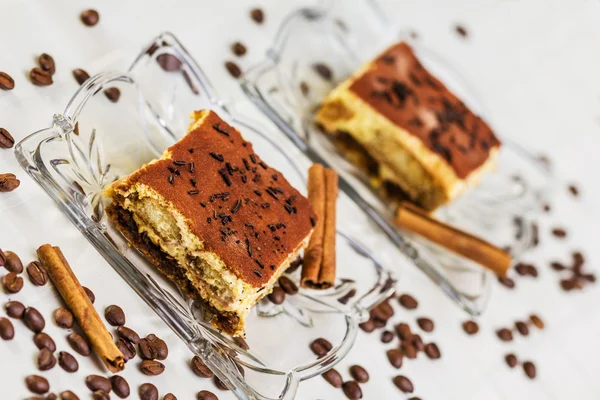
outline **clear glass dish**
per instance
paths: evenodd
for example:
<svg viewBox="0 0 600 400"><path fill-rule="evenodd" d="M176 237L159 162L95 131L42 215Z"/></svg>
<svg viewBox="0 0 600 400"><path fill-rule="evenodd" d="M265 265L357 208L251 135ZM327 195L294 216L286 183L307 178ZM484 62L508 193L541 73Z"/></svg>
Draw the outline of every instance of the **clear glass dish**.
<svg viewBox="0 0 600 400"><path fill-rule="evenodd" d="M295 150L282 136L278 142L262 127L247 121L224 107L204 74L176 38L167 33L159 36L136 59L128 73L103 73L89 79L76 93L62 114L54 115L51 126L30 135L17 145L15 151L20 164L57 204L63 212L121 276L240 399L293 399L300 382L325 372L345 356L354 343L359 324L368 319L370 309L393 293L396 282L366 247L343 232L338 230L338 278L334 288L323 291L300 290L297 295L286 297L284 304L276 306L265 300L257 306L247 321L247 348L239 341L221 334L203 319L198 305L185 299L177 289L137 253L107 220L104 210L108 200L102 196L102 189L119 177L125 176L162 153L164 149L185 134L189 121L188 112L209 107L239 129L265 161L282 172L294 187L305 189L305 171L309 161L301 157L291 159L285 146ZM325 357L317 358L309 348L310 342L319 337L327 338L334 347ZM340 228L350 225L355 211L346 209L343 202L355 206L341 195L339 213L346 216ZM110 102L104 94L104 89L117 87L122 95L117 103ZM166 54L176 57L182 64L172 71L163 68ZM356 293L347 303L338 300L352 291ZM300 271L288 276L298 282Z"/></svg>
<svg viewBox="0 0 600 400"><path fill-rule="evenodd" d="M242 81L242 87L251 100L312 160L330 165L340 173L340 186L386 233L393 243L443 290L453 300L470 314L477 315L485 309L491 288L491 274L480 266L393 226L392 222L394 211L371 188L364 173L347 161L337 150L333 143L314 126L314 115L324 97L338 84L392 43L402 40L410 42L422 63L476 112L486 118L490 114L485 112L475 93L454 69L433 52L412 40L408 34L400 34L373 0L355 1L350 8L344 0L326 0L317 6L297 10L284 20L265 60L248 71ZM536 232L531 219L551 192L553 180L549 167L515 143L505 140L496 172L484 176L481 185L453 203L437 211L436 217L483 238L498 246L509 249L515 259L534 244ZM328 81L318 74L313 66L321 62L331 69L333 79Z"/></svg>

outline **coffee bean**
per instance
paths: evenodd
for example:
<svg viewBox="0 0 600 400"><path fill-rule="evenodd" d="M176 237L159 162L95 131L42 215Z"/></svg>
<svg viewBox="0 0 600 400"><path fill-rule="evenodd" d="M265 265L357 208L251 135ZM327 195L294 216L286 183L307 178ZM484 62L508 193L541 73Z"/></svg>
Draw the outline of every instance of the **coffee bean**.
<svg viewBox="0 0 600 400"><path fill-rule="evenodd" d="M61 400L80 400L78 396L73 393L72 391L68 390L60 393L60 396L59 396Z"/></svg>
<svg viewBox="0 0 600 400"><path fill-rule="evenodd" d="M87 80L91 77L90 76L85 70L81 69L76 69L72 71L73 76L78 83L80 85L81 85Z"/></svg>
<svg viewBox="0 0 600 400"><path fill-rule="evenodd" d="M54 75L56 70L55 62L52 56L49 55L45 53L44 53L39 56L38 61L38 62L42 70L49 72L52 75Z"/></svg>
<svg viewBox="0 0 600 400"><path fill-rule="evenodd" d="M517 358L513 353L505 355L505 361L510 368L514 368L517 364L518 363Z"/></svg>
<svg viewBox="0 0 600 400"><path fill-rule="evenodd" d="M156 358L156 350L151 346L149 341L144 338L139 340L138 346L139 352L141 358L147 360L151 360Z"/></svg>
<svg viewBox="0 0 600 400"><path fill-rule="evenodd" d="M365 383L369 381L369 375L367 371L362 367L358 365L354 365L350 367L350 374L354 380L360 383Z"/></svg>
<svg viewBox="0 0 600 400"><path fill-rule="evenodd" d="M67 341L70 345L72 349L82 356L90 356L91 352L90 346L87 340L81 335L75 332L71 332L67 337Z"/></svg>
<svg viewBox="0 0 600 400"><path fill-rule="evenodd" d="M196 397L197 399L198 400L218 400L218 398L215 394L211 392L206 390L201 390L203 391L198 392Z"/></svg>
<svg viewBox="0 0 600 400"><path fill-rule="evenodd" d="M175 71L179 71L182 67L182 63L180 59L176 56L168 53L164 53L157 56L156 60L163 70L171 72Z"/></svg>
<svg viewBox="0 0 600 400"><path fill-rule="evenodd" d="M225 382L221 381L216 375L213 378L213 382L217 387L219 389L224 391L228 391L230 389L223 383Z"/></svg>
<svg viewBox="0 0 600 400"><path fill-rule="evenodd" d="M110 381L108 378L98 375L90 375L85 378L85 383L88 388L93 392L98 390L102 390L108 393L112 390L112 386Z"/></svg>
<svg viewBox="0 0 600 400"><path fill-rule="evenodd" d="M416 299L410 295L408 294L404 294L399 297L399 303L405 308L411 310L415 309L418 307L418 303Z"/></svg>
<svg viewBox="0 0 600 400"><path fill-rule="evenodd" d="M74 318L72 313L64 307L60 307L55 310L53 314L56 324L60 327L66 329L71 329L74 324Z"/></svg>
<svg viewBox="0 0 600 400"><path fill-rule="evenodd" d="M413 335L410 328L408 324L404 323L398 323L394 328L398 337L402 340L409 340L412 336Z"/></svg>
<svg viewBox="0 0 600 400"><path fill-rule="evenodd" d="M21 303L17 301L10 301L5 304L5 306L6 312L9 317L18 319L22 319L25 310L25 306Z"/></svg>
<svg viewBox="0 0 600 400"><path fill-rule="evenodd" d="M544 323L539 316L533 314L529 316L530 321L539 329L544 329L545 326Z"/></svg>
<svg viewBox="0 0 600 400"><path fill-rule="evenodd" d="M348 381L343 383L342 388L343 391L347 398L353 400L361 399L362 397L362 391L359 386L357 382L353 381Z"/></svg>
<svg viewBox="0 0 600 400"><path fill-rule="evenodd" d="M394 385L403 392L406 393L411 393L414 391L414 387L412 383L407 377L400 375L394 377L393 380Z"/></svg>
<svg viewBox="0 0 600 400"><path fill-rule="evenodd" d="M143 360L140 367L142 372L147 375L159 375L163 373L165 368L164 364L158 361L154 360Z"/></svg>
<svg viewBox="0 0 600 400"><path fill-rule="evenodd" d="M29 307L25 309L23 316L23 321L26 326L32 331L36 333L40 332L44 329L45 325L45 321L43 317L38 310L32 307Z"/></svg>
<svg viewBox="0 0 600 400"><path fill-rule="evenodd" d="M288 268L285 272L287 274L291 274L293 273L303 264L303 260L301 256L298 256L295 260L291 262L289 267Z"/></svg>
<svg viewBox="0 0 600 400"><path fill-rule="evenodd" d="M0 174L0 192L9 192L13 191L19 187L20 183L20 182L13 173L6 173L4 174Z"/></svg>
<svg viewBox="0 0 600 400"><path fill-rule="evenodd" d="M569 192L575 197L577 197L579 194L579 190L577 186L573 184L570 184L568 187Z"/></svg>
<svg viewBox="0 0 600 400"><path fill-rule="evenodd" d="M313 70L325 80L330 82L333 78L333 73L330 68L326 65L322 63L317 63L313 65Z"/></svg>
<svg viewBox="0 0 600 400"><path fill-rule="evenodd" d="M26 270L30 280L35 286L44 286L48 281L48 277L47 273L39 261L32 261L27 265Z"/></svg>
<svg viewBox="0 0 600 400"><path fill-rule="evenodd" d="M136 344L140 341L140 337L139 336L136 332L129 328L124 326L120 326L117 328L117 332L119 336L119 337L134 344Z"/></svg>
<svg viewBox="0 0 600 400"><path fill-rule="evenodd" d="M72 373L77 371L79 366L77 361L70 353L66 352L62 351L64 352L59 352L59 356L58 361L59 365L66 371Z"/></svg>
<svg viewBox="0 0 600 400"><path fill-rule="evenodd" d="M5 265L6 261L6 254L1 248L0 251L0 267L3 267Z"/></svg>
<svg viewBox="0 0 600 400"><path fill-rule="evenodd" d="M49 384L47 380L43 377L36 375L30 375L25 378L25 382L28 389L30 392L38 394L46 394L49 390Z"/></svg>
<svg viewBox="0 0 600 400"><path fill-rule="evenodd" d="M13 294L17 293L22 289L23 285L23 279L14 272L10 272L2 277L2 284L4 289L6 293L10 293Z"/></svg>
<svg viewBox="0 0 600 400"><path fill-rule="evenodd" d="M95 26L99 21L100 16L98 12L97 11L92 9L89 9L84 11L80 14L80 18L83 24L89 27Z"/></svg>
<svg viewBox="0 0 600 400"><path fill-rule="evenodd" d="M91 303L94 304L95 300L95 296L93 292L88 288L84 286L82 286L82 287Z"/></svg>
<svg viewBox="0 0 600 400"><path fill-rule="evenodd" d="M239 66L235 63L231 61L226 61L225 66L227 70L231 76L237 79L238 78L242 75L242 72Z"/></svg>
<svg viewBox="0 0 600 400"><path fill-rule="evenodd" d="M163 398L163 400L177 400L177 397L171 393L167 393Z"/></svg>
<svg viewBox="0 0 600 400"><path fill-rule="evenodd" d="M524 276L528 275L529 268L529 264L524 263L520 262L521 263L517 263L514 267L515 270L519 275Z"/></svg>
<svg viewBox="0 0 600 400"><path fill-rule="evenodd" d="M0 337L4 340L12 340L14 337L14 328L12 322L6 318L2 317L0 317Z"/></svg>
<svg viewBox="0 0 600 400"><path fill-rule="evenodd" d="M287 295L294 295L298 293L298 286L290 279L286 276L281 276L279 279L279 285Z"/></svg>
<svg viewBox="0 0 600 400"><path fill-rule="evenodd" d="M110 394L102 390L98 390L93 392L92 397L93 400L110 400Z"/></svg>
<svg viewBox="0 0 600 400"><path fill-rule="evenodd" d="M394 311L388 302L384 301L371 310L370 314L372 319L376 322L379 321L386 323L394 315Z"/></svg>
<svg viewBox="0 0 600 400"><path fill-rule="evenodd" d="M499 339L506 342L514 340L513 339L512 331L506 328L503 328L496 331L496 334Z"/></svg>
<svg viewBox="0 0 600 400"><path fill-rule="evenodd" d="M155 358L159 360L165 360L168 356L168 347L166 343L161 339L157 337L153 334L151 334L146 337L146 339L150 345L154 350Z"/></svg>
<svg viewBox="0 0 600 400"><path fill-rule="evenodd" d="M420 335L417 334L412 336L411 341L412 346L418 351L424 351L425 349L425 345Z"/></svg>
<svg viewBox="0 0 600 400"><path fill-rule="evenodd" d="M390 363L393 367L397 369L401 367L403 363L403 354L400 350L396 349L391 349L386 352L386 354L388 359Z"/></svg>
<svg viewBox="0 0 600 400"><path fill-rule="evenodd" d="M140 400L158 400L158 391L157 389L153 384L149 383L143 383L139 388L139 392Z"/></svg>
<svg viewBox="0 0 600 400"><path fill-rule="evenodd" d="M524 336L527 336L529 333L529 329L527 325L524 322L518 321L515 323L515 327L520 334Z"/></svg>
<svg viewBox="0 0 600 400"><path fill-rule="evenodd" d="M135 346L133 343L121 338L117 341L116 345L123 355L124 359L126 362L134 358L137 354L136 349L135 351Z"/></svg>
<svg viewBox="0 0 600 400"><path fill-rule="evenodd" d="M23 265L21 260L19 256L15 253L10 251L6 251L5 253L6 259L4 267L9 271L14 273L19 274L23 272Z"/></svg>
<svg viewBox="0 0 600 400"><path fill-rule="evenodd" d="M365 322L360 324L359 325L360 329L368 333L372 332L375 328L375 324L374 324L373 320L370 319Z"/></svg>
<svg viewBox="0 0 600 400"><path fill-rule="evenodd" d="M551 231L554 236L558 238L565 238L567 235L567 233L565 229L561 228L553 228L552 231Z"/></svg>
<svg viewBox="0 0 600 400"><path fill-rule="evenodd" d="M388 330L384 331L383 330L381 337L381 341L384 343L388 343L392 341L394 337L394 334L390 331L386 331Z"/></svg>
<svg viewBox="0 0 600 400"><path fill-rule="evenodd" d="M192 371L197 375L204 378L211 378L215 375L213 373L208 367L201 359L199 356L194 356L191 361L190 364Z"/></svg>
<svg viewBox="0 0 600 400"><path fill-rule="evenodd" d="M584 265L585 261L584 255L581 252L577 251L572 253L573 265L573 269L577 270Z"/></svg>
<svg viewBox="0 0 600 400"><path fill-rule="evenodd" d="M434 323L431 319L427 318L417 318L417 323L422 330L429 333L433 331L434 329Z"/></svg>
<svg viewBox="0 0 600 400"><path fill-rule="evenodd" d="M428 343L425 347L424 351L429 358L433 360L441 358L441 353L438 347L435 343Z"/></svg>
<svg viewBox="0 0 600 400"><path fill-rule="evenodd" d="M56 394L52 393L49 393L51 394L46 395L45 400L58 400L58 396Z"/></svg>
<svg viewBox="0 0 600 400"><path fill-rule="evenodd" d="M124 325L126 320L125 315L123 311L119 306L115 305L109 305L105 310L105 317L108 323L113 326L120 326Z"/></svg>
<svg viewBox="0 0 600 400"><path fill-rule="evenodd" d="M15 84L13 78L8 74L4 72L0 72L0 89L3 90L8 91L14 89Z"/></svg>
<svg viewBox="0 0 600 400"><path fill-rule="evenodd" d="M310 343L310 348L314 354L320 357L325 356L328 352L332 350L333 347L331 343L327 340L323 338L319 338Z"/></svg>
<svg viewBox="0 0 600 400"><path fill-rule="evenodd" d="M529 361L527 361L523 363L523 369L528 378L533 379L536 377L536 369L535 365L531 362Z"/></svg>
<svg viewBox="0 0 600 400"><path fill-rule="evenodd" d="M285 300L285 293L283 289L279 287L274 287L272 292L268 295L268 299L273 303L278 305L283 303Z"/></svg>
<svg viewBox="0 0 600 400"><path fill-rule="evenodd" d="M111 87L104 90L105 97L106 96L111 102L116 103L120 98L121 93L119 89L116 87Z"/></svg>
<svg viewBox="0 0 600 400"><path fill-rule="evenodd" d="M479 332L479 328L478 324L475 321L471 320L467 320L469 321L465 321L462 325L464 331L469 335L473 335Z"/></svg>
<svg viewBox="0 0 600 400"><path fill-rule="evenodd" d="M57 361L54 355L50 350L46 348L42 348L39 353L37 361L38 369L42 371L50 370L52 368L56 365Z"/></svg>
<svg viewBox="0 0 600 400"><path fill-rule="evenodd" d="M0 148L12 148L14 145L14 139L10 133L6 129L2 128L0 128Z"/></svg>
<svg viewBox="0 0 600 400"><path fill-rule="evenodd" d="M48 72L38 67L35 67L30 71L29 76L32 83L37 86L50 86L53 82L52 75Z"/></svg>
<svg viewBox="0 0 600 400"><path fill-rule="evenodd" d="M504 286L510 289L512 289L515 287L515 283L514 280L508 277L504 277L500 276L497 278L499 283L500 283Z"/></svg>
<svg viewBox="0 0 600 400"><path fill-rule="evenodd" d="M468 35L468 33L465 27L461 25L456 25L455 28L455 30L461 37L466 38Z"/></svg>
<svg viewBox="0 0 600 400"><path fill-rule="evenodd" d="M412 338L411 337L411 341L403 341L401 344L400 348L402 352L407 358L412 359L416 359L417 357L417 350L413 344L410 342L412 342Z"/></svg>
<svg viewBox="0 0 600 400"><path fill-rule="evenodd" d="M42 349L45 348L53 352L57 349L55 343L51 337L47 334L43 332L40 332L35 335L33 339L34 343L38 349Z"/></svg>
<svg viewBox="0 0 600 400"><path fill-rule="evenodd" d="M252 20L258 24L262 24L263 23L265 18L263 10L259 8L255 8L250 11L250 16Z"/></svg>
<svg viewBox="0 0 600 400"><path fill-rule="evenodd" d="M322 374L322 377L331 385L336 388L338 388L342 387L343 380L341 376L338 371L332 368Z"/></svg>
<svg viewBox="0 0 600 400"><path fill-rule="evenodd" d="M245 46L240 42L236 42L232 44L231 49L234 54L239 57L243 56L246 54L247 50L246 46Z"/></svg>

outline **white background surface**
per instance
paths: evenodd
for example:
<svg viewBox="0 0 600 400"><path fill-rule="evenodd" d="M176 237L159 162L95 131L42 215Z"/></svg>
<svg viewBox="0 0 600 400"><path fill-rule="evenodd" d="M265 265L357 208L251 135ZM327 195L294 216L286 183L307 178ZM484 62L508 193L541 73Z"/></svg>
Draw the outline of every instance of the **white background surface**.
<svg viewBox="0 0 600 400"><path fill-rule="evenodd" d="M558 276L547 266L552 259L569 262L571 249L584 249L588 268L594 269L597 258L597 233L599 189L596 185L600 162L595 154L600 143L600 60L597 43L600 39L600 3L596 1L487 0L479 1L382 1L385 9L401 26L417 31L421 41L452 63L477 88L490 113L490 120L498 132L551 156L562 182L576 182L582 189L582 197L573 201L562 183L550 214L541 218L542 246L526 258L538 267L540 279L517 278L517 290L509 291L496 284L489 308L479 322L482 330L476 337L467 337L460 328L466 316L448 301L418 270L402 260L391 260L383 245L382 256L400 277L399 292L410 292L421 301L418 310L409 312L397 308L393 322L414 321L417 316L429 316L437 322L435 332L423 336L438 343L443 353L442 360L407 360L400 371L394 370L385 359L385 350L394 346L379 343L379 333L360 334L354 349L337 369L349 380L348 366L358 362L372 374L370 382L361 386L365 399L406 399L390 382L398 372L411 378L417 395L425 399L600 399L599 363L600 355L600 294L594 286L581 293L562 293L558 287ZM94 74L108 66L124 70L143 45L163 29L174 32L198 61L220 93L235 100L239 107L256 119L269 123L245 100L237 83L228 76L221 64L231 57L228 44L239 39L249 47L249 53L239 64L246 68L261 59L282 18L302 1L262 0L256 3L239 0L153 2L108 0L90 5L68 0L1 0L0 7L0 70L10 73L16 80L16 90L0 93L0 126L9 130L17 140L49 124L52 114L61 111L77 87L70 70L81 67ZM170 351L165 374L149 379L131 367L124 374L134 390L145 381L153 382L164 395L170 390L181 399L191 399L203 388L215 391L222 400L233 396L217 391L209 381L197 378L186 365L190 355L182 344L114 272L18 166L10 150L0 151L0 172L15 172L23 182L17 192L0 196L0 247L18 252L26 263L33 259L38 245L48 242L62 247L80 280L96 293L98 310L114 303L124 306L130 326L142 334L154 333L168 340ZM20 399L28 396L23 379L35 370L36 350L31 341L32 334L20 323L15 323L16 337L12 342L0 342L0 399ZM25 289L12 297L0 293L0 303L13 298L43 310L47 323L46 331L56 339L59 349L68 349L63 332L53 324L49 313L60 304L51 285L36 290L25 277ZM80 372L71 377L58 367L45 373L55 391L72 389L83 398L89 394L83 383L84 376L100 371L94 364L80 357ZM531 312L539 313L548 327L507 344L497 341L493 331L525 317ZM49 52L58 63L54 86L41 89L30 84L25 76L40 52ZM344 399L343 394L318 377L301 385L298 399ZM537 363L538 378L528 381L521 369L509 370L502 359L509 351ZM94 28L83 27L77 16L87 6L99 9L102 21ZM248 17L248 10L258 4L266 9L266 24L257 27ZM554 225L566 226L570 236L564 242L553 239L547 232ZM452 28L459 21L471 33L465 41Z"/></svg>

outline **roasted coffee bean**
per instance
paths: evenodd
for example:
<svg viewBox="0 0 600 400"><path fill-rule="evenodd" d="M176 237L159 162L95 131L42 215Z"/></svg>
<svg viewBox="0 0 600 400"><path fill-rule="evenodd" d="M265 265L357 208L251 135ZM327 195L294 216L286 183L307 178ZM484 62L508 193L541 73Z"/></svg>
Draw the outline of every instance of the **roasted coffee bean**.
<svg viewBox="0 0 600 400"><path fill-rule="evenodd" d="M93 392L92 397L93 400L110 400L110 396L109 393L108 393L103 390L98 390Z"/></svg>
<svg viewBox="0 0 600 400"><path fill-rule="evenodd" d="M158 361L154 360L143 360L140 367L142 372L147 375L159 375L163 373L165 368L164 364Z"/></svg>
<svg viewBox="0 0 600 400"><path fill-rule="evenodd" d="M37 361L38 369L42 371L48 370L52 368L56 365L57 361L54 355L50 350L46 348L42 348L39 353Z"/></svg>
<svg viewBox="0 0 600 400"><path fill-rule="evenodd" d="M561 228L553 228L552 231L551 231L554 236L558 238L565 238L567 235L567 233L565 229Z"/></svg>
<svg viewBox="0 0 600 400"><path fill-rule="evenodd" d="M0 338L4 340L12 340L14 337L14 328L12 322L6 318L2 317L0 317Z"/></svg>
<svg viewBox="0 0 600 400"><path fill-rule="evenodd" d="M250 348L250 347L244 339L240 337L234 337L233 340L235 344L239 347L244 350L249 350Z"/></svg>
<svg viewBox="0 0 600 400"><path fill-rule="evenodd" d="M515 323L515 327L520 334L524 336L527 336L529 333L529 329L527 325L523 322L522 321L518 321Z"/></svg>
<svg viewBox="0 0 600 400"><path fill-rule="evenodd" d="M53 314L56 324L60 327L66 329L71 329L74 324L74 317L72 313L64 307L60 307L55 310Z"/></svg>
<svg viewBox="0 0 600 400"><path fill-rule="evenodd" d="M396 332L396 333L401 340L409 340L413 335L410 328L408 324L404 323L398 323L394 328Z"/></svg>
<svg viewBox="0 0 600 400"><path fill-rule="evenodd" d="M156 354L155 357L158 360L165 360L168 356L168 346L164 341L153 334L149 334L146 338Z"/></svg>
<svg viewBox="0 0 600 400"><path fill-rule="evenodd" d="M413 335L410 340L410 341L412 345L418 352L420 351L424 351L425 349L425 345L420 335L416 334L418 335Z"/></svg>
<svg viewBox="0 0 600 400"><path fill-rule="evenodd" d="M105 317L108 323L113 326L123 326L126 320L125 315L123 311L119 306L115 305L109 305L105 310Z"/></svg>
<svg viewBox="0 0 600 400"><path fill-rule="evenodd" d="M6 251L5 253L6 259L4 267L9 271L14 273L19 274L23 272L23 265L21 260L19 256L15 253L11 251Z"/></svg>
<svg viewBox="0 0 600 400"><path fill-rule="evenodd" d="M80 14L80 18L83 24L89 27L95 26L99 21L100 16L98 12L97 11L92 9L89 9L84 11Z"/></svg>
<svg viewBox="0 0 600 400"><path fill-rule="evenodd" d="M72 391L68 390L60 393L60 397L59 395L60 400L80 400L78 396L73 393Z"/></svg>
<svg viewBox="0 0 600 400"><path fill-rule="evenodd" d="M239 66L235 63L231 61L226 61L225 66L227 70L231 76L237 79L238 78L242 75L242 71Z"/></svg>
<svg viewBox="0 0 600 400"><path fill-rule="evenodd" d="M34 343L38 349L42 349L45 348L53 352L57 349L55 343L51 337L47 334L43 332L40 332L35 335L33 339Z"/></svg>
<svg viewBox="0 0 600 400"><path fill-rule="evenodd" d="M224 391L228 391L229 389L224 383L224 382L220 380L217 376L214 376L213 379L214 384L218 387L217 388Z"/></svg>
<svg viewBox="0 0 600 400"><path fill-rule="evenodd" d="M411 341L403 341L401 344L400 348L403 354L409 359L416 359L417 357L417 350L413 344L412 343L412 339L411 337Z"/></svg>
<svg viewBox="0 0 600 400"><path fill-rule="evenodd" d="M157 355L156 353L156 349L153 348L150 343L147 339L143 338L144 339L140 339L138 344L139 354L142 359L149 360L155 359Z"/></svg>
<svg viewBox="0 0 600 400"><path fill-rule="evenodd" d="M29 307L25 309L23 316L23 321L26 326L32 331L36 333L40 332L44 329L45 325L45 321L43 317L38 310L32 307Z"/></svg>
<svg viewBox="0 0 600 400"><path fill-rule="evenodd" d="M25 310L25 306L21 303L17 301L10 301L5 304L5 306L6 312L9 317L18 319L22 319Z"/></svg>
<svg viewBox="0 0 600 400"><path fill-rule="evenodd" d="M388 359L390 363L393 367L397 369L401 367L403 363L403 354L400 350L396 349L391 349L386 352L386 354Z"/></svg>
<svg viewBox="0 0 600 400"><path fill-rule="evenodd" d="M39 64L42 70L49 72L52 75L54 75L56 71L55 61L54 61L53 57L45 53L44 53L39 56L38 61Z"/></svg>
<svg viewBox="0 0 600 400"><path fill-rule="evenodd" d="M70 345L72 349L82 356L90 356L91 352L90 346L87 340L81 335L75 332L71 332L67 337L67 341Z"/></svg>
<svg viewBox="0 0 600 400"><path fill-rule="evenodd" d="M5 265L6 261L6 254L1 248L0 251L0 267L3 267ZM0 129L1 131L1 127Z"/></svg>
<svg viewBox="0 0 600 400"><path fill-rule="evenodd" d="M392 341L394 337L394 334L390 331L386 331L388 330L384 331L383 331L381 335L381 341L384 343L388 343Z"/></svg>
<svg viewBox="0 0 600 400"><path fill-rule="evenodd" d="M93 292L88 288L84 286L82 286L82 287L91 303L94 304L95 300L95 296Z"/></svg>
<svg viewBox="0 0 600 400"><path fill-rule="evenodd" d="M286 276L281 276L279 279L279 285L287 295L294 295L298 293L298 286L290 279Z"/></svg>
<svg viewBox="0 0 600 400"><path fill-rule="evenodd" d="M578 251L572 253L573 265L573 269L577 270L584 265L585 261L585 259L582 253Z"/></svg>
<svg viewBox="0 0 600 400"><path fill-rule="evenodd" d="M239 57L244 56L247 52L247 48L240 42L236 42L232 44L231 49L234 54Z"/></svg>
<svg viewBox="0 0 600 400"><path fill-rule="evenodd" d="M0 128L0 148L12 148L14 145L14 139L10 133L5 129L4 128Z"/></svg>
<svg viewBox="0 0 600 400"><path fill-rule="evenodd" d="M358 365L354 365L350 367L350 374L354 380L360 383L365 383L369 381L369 375L367 371L362 367Z"/></svg>
<svg viewBox="0 0 600 400"><path fill-rule="evenodd" d="M468 35L468 33L465 27L461 25L456 25L455 28L455 30L461 37L466 38Z"/></svg>
<svg viewBox="0 0 600 400"><path fill-rule="evenodd" d="M514 368L517 364L518 363L517 358L513 353L505 355L505 361L510 368Z"/></svg>
<svg viewBox="0 0 600 400"><path fill-rule="evenodd" d="M80 85L81 85L87 80L91 77L90 76L85 70L81 69L76 69L72 71L73 76L78 83Z"/></svg>
<svg viewBox="0 0 600 400"><path fill-rule="evenodd" d="M208 367L201 359L199 356L194 356L191 361L190 364L192 371L197 375L204 378L211 378L215 375L213 373Z"/></svg>
<svg viewBox="0 0 600 400"><path fill-rule="evenodd" d="M29 76L32 83L37 86L50 86L53 82L52 75L48 72L38 67L35 67L30 71Z"/></svg>
<svg viewBox="0 0 600 400"><path fill-rule="evenodd" d="M544 323L539 316L533 314L528 317L535 327L536 326L539 330L544 329L545 326Z"/></svg>
<svg viewBox="0 0 600 400"><path fill-rule="evenodd" d="M123 326L119 326L117 329L117 334L118 332L119 337L134 344L137 344L140 340L140 338L138 334L133 330L127 327Z"/></svg>
<svg viewBox="0 0 600 400"><path fill-rule="evenodd" d="M273 303L277 305L282 304L285 300L285 293L283 289L279 287L274 287L272 292L268 295L268 299Z"/></svg>
<svg viewBox="0 0 600 400"><path fill-rule="evenodd" d="M36 375L30 375L25 378L25 382L28 389L30 392L38 394L46 394L49 390L49 384L47 380L43 377Z"/></svg>
<svg viewBox="0 0 600 400"><path fill-rule="evenodd" d="M496 331L496 334L499 339L506 342L511 341L513 340L513 336L512 331L506 328L503 328Z"/></svg>
<svg viewBox="0 0 600 400"><path fill-rule="evenodd" d="M32 261L27 265L26 270L30 280L35 286L44 286L48 281L48 276L46 271L43 267L39 261Z"/></svg>
<svg viewBox="0 0 600 400"><path fill-rule="evenodd" d="M150 383L143 383L139 388L139 394L140 400L158 400L158 391L156 387L152 384Z"/></svg>
<svg viewBox="0 0 600 400"><path fill-rule="evenodd" d="M529 361L527 361L523 363L523 369L528 378L533 379L536 377L536 369L535 365L531 362Z"/></svg>
<svg viewBox="0 0 600 400"><path fill-rule="evenodd" d="M360 324L359 325L360 329L368 333L372 332L375 328L375 324L374 324L373 320L370 319L365 322Z"/></svg>
<svg viewBox="0 0 600 400"><path fill-rule="evenodd" d="M291 262L289 267L288 268L285 272L287 274L291 274L293 273L303 264L303 260L301 256L298 256L295 260Z"/></svg>
<svg viewBox="0 0 600 400"><path fill-rule="evenodd" d="M108 393L112 390L112 386L110 381L108 378L98 375L90 375L85 378L85 383L88 388L92 391L102 390Z"/></svg>
<svg viewBox="0 0 600 400"><path fill-rule="evenodd" d="M507 288L512 289L515 287L515 283L514 280L508 277L499 276L498 279L497 277L499 283L500 283Z"/></svg>
<svg viewBox="0 0 600 400"><path fill-rule="evenodd" d="M429 333L433 331L434 329L434 323L431 319L427 318L417 318L417 323L422 330Z"/></svg>
<svg viewBox="0 0 600 400"><path fill-rule="evenodd" d="M203 391L198 392L196 398L198 400L218 400L218 398L215 394L211 392L206 390L201 390Z"/></svg>
<svg viewBox="0 0 600 400"><path fill-rule="evenodd" d="M414 391L414 387L412 383L407 377L400 375L394 377L393 380L394 385L403 392L406 393L411 393Z"/></svg>
<svg viewBox="0 0 600 400"><path fill-rule="evenodd" d="M13 294L17 293L22 289L23 285L23 279L14 272L10 272L2 277L2 284L4 289L6 293L10 293Z"/></svg>
<svg viewBox="0 0 600 400"><path fill-rule="evenodd" d="M343 391L347 398L353 400L361 399L362 397L362 391L358 383L354 381L348 381L343 383L342 388Z"/></svg>
<svg viewBox="0 0 600 400"><path fill-rule="evenodd" d="M8 91L14 89L15 84L13 78L8 74L4 72L0 72L0 89Z"/></svg>
<svg viewBox="0 0 600 400"><path fill-rule="evenodd" d="M163 70L171 72L180 70L182 66L181 60L177 56L168 53L164 53L157 56L156 60Z"/></svg>
<svg viewBox="0 0 600 400"><path fill-rule="evenodd" d="M400 305L407 309L412 310L417 308L418 307L418 303L416 299L410 295L408 294L404 294L399 297L399 301Z"/></svg>
<svg viewBox="0 0 600 400"><path fill-rule="evenodd" d="M333 73L330 68L326 65L322 63L317 63L313 65L313 70L325 80L330 82L333 78Z"/></svg>
<svg viewBox="0 0 600 400"><path fill-rule="evenodd" d="M255 8L250 11L250 18L258 24L262 24L263 23L265 18L263 10L259 8Z"/></svg>
<svg viewBox="0 0 600 400"><path fill-rule="evenodd" d="M167 393L163 398L163 400L177 400L177 397L171 393Z"/></svg>
<svg viewBox="0 0 600 400"><path fill-rule="evenodd" d="M575 197L577 197L579 194L579 190L577 186L573 184L570 184L568 187L569 192Z"/></svg>
<svg viewBox="0 0 600 400"><path fill-rule="evenodd" d="M331 385L336 388L340 388L343 384L343 380L341 376L338 371L332 368L322 374L322 377Z"/></svg>
<svg viewBox="0 0 600 400"><path fill-rule="evenodd" d="M333 347L331 343L327 340L323 338L319 338L310 343L310 348L314 354L320 357L325 356L328 352L332 350Z"/></svg>
<svg viewBox="0 0 600 400"><path fill-rule="evenodd" d="M441 358L441 353L438 347L435 343L428 343L425 347L424 351L429 358L433 360Z"/></svg>
<svg viewBox="0 0 600 400"><path fill-rule="evenodd" d="M72 373L77 371L79 366L77 361L70 353L66 352L62 351L64 352L59 352L58 362L61 367L66 371Z"/></svg>
<svg viewBox="0 0 600 400"><path fill-rule="evenodd" d="M58 400L58 396L56 394L52 393L49 393L51 394L46 395L45 400Z"/></svg>
<svg viewBox="0 0 600 400"><path fill-rule="evenodd" d="M134 358L137 354L136 349L135 351L135 346L133 343L121 338L117 341L116 345L123 355L124 359L126 362Z"/></svg>
<svg viewBox="0 0 600 400"><path fill-rule="evenodd" d="M20 182L13 173L6 173L4 174L0 174L0 192L10 192L18 188L20 184Z"/></svg>
<svg viewBox="0 0 600 400"><path fill-rule="evenodd" d="M119 89L116 87L111 87L104 90L105 97L106 96L111 102L116 103L120 98L121 93Z"/></svg>
<svg viewBox="0 0 600 400"><path fill-rule="evenodd" d="M465 321L462 325L464 331L469 335L473 335L479 332L479 328L478 324L475 321L471 320L467 320L469 321Z"/></svg>

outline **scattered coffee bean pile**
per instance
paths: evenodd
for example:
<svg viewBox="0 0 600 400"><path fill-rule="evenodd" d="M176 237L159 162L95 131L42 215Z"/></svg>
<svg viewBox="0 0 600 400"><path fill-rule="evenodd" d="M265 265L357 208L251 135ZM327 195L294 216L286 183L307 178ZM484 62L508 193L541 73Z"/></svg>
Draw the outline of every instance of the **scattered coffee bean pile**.
<svg viewBox="0 0 600 400"><path fill-rule="evenodd" d="M545 325L540 317L532 313L526 321L515 321L513 328L501 328L496 331L496 335L500 340L505 342L509 342L513 340L513 334L517 333L524 337L529 336L530 332L530 327L533 326L540 330L544 329Z"/></svg>

